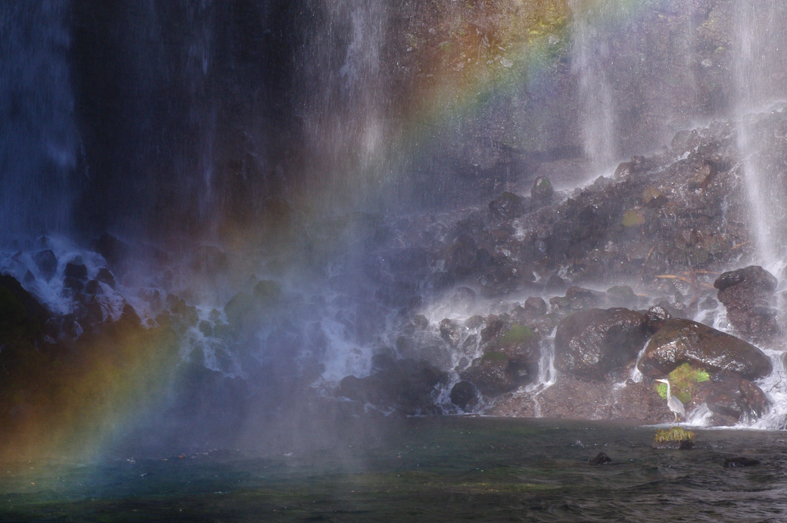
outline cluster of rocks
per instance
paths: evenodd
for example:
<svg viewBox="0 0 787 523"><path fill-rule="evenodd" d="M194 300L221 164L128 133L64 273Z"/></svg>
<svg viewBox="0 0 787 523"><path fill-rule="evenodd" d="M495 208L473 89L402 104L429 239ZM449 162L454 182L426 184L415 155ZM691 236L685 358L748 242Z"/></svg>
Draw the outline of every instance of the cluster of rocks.
<svg viewBox="0 0 787 523"><path fill-rule="evenodd" d="M593 184L561 197L544 178L533 179L527 196L516 190L502 193L487 206L435 216L410 217L408 222L390 230L390 240L375 247L366 272L386 295L396 295L406 321L394 347L395 353L449 373L451 410L518 416L668 421L671 415L652 380L665 377L683 364L708 373L709 379L693 386L687 410L707 405L710 424L724 425L758 418L768 411L768 399L754 382L772 372L771 360L750 342L772 346L780 332L778 310L772 306L777 279L756 265L724 273L727 268L755 256L748 229L734 125L716 121L707 128L677 133L670 146L648 157L637 157L620 165L612 178L598 178ZM416 311L439 298L466 321L448 318L430 323ZM707 326L725 318L736 337ZM436 379L433 401L446 400L439 392L447 378ZM603 291L594 290L605 282L629 282ZM504 311L496 314L469 315L486 307ZM552 380L545 389L538 378ZM556 371L546 368L551 360Z"/></svg>

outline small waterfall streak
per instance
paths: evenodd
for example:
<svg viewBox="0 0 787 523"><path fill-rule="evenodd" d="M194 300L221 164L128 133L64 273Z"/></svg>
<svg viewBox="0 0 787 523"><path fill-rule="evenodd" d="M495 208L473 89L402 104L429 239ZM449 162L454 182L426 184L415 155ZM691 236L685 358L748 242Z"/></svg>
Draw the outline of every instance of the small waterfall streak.
<svg viewBox="0 0 787 523"><path fill-rule="evenodd" d="M738 119L737 138L749 207L750 223L760 263L770 266L777 261L783 250L780 246L782 238L780 207L786 196L776 183L778 174L768 162L768 149L774 146L761 132L758 124L763 116L756 113L780 95L783 88L772 75L772 71L783 59L778 51L781 28L778 21L784 20L779 0L770 0L754 3L743 0L737 0L735 6L737 24L735 36L735 58L733 62Z"/></svg>
<svg viewBox="0 0 787 523"><path fill-rule="evenodd" d="M770 357L773 365L773 372L768 376L758 381L757 384L763 391L771 402L770 411L765 415L753 423L748 427L752 428L770 430L783 430L787 429L787 370L785 369L784 352L776 350L762 349L765 354Z"/></svg>
<svg viewBox="0 0 787 523"><path fill-rule="evenodd" d="M584 7L587 3L580 0L569 0L569 5L573 15L572 33L573 37L572 56L572 71L577 76L582 127L583 150L586 156L599 168L608 166L618 157L617 148L617 132L615 122L615 111L612 92L604 66L609 56L608 44L601 34L599 22L608 6L604 2L592 8Z"/></svg>

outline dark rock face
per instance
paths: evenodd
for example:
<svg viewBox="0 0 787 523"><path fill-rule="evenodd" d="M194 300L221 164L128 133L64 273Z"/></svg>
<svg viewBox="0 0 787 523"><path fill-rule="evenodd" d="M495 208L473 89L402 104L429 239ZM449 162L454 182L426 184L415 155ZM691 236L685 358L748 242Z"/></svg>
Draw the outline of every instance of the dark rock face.
<svg viewBox="0 0 787 523"><path fill-rule="evenodd" d="M607 464L612 462L613 460L607 456L604 452L600 452L596 457L591 460L590 459L590 464L595 465L602 465Z"/></svg>
<svg viewBox="0 0 787 523"><path fill-rule="evenodd" d="M482 394L492 397L514 390L526 382L528 377L525 371L512 364L507 356L500 352L491 351L473 361L470 367L459 375L461 379L473 383Z"/></svg>
<svg viewBox="0 0 787 523"><path fill-rule="evenodd" d="M55 274L57 270L57 258L52 250L45 250L35 253L33 256L34 261L45 280L49 281Z"/></svg>
<svg viewBox="0 0 787 523"><path fill-rule="evenodd" d="M377 359L378 365L375 373L365 378L358 378L352 375L344 378L340 384L338 395L366 404L396 409L401 412L410 415L434 412L434 403L431 395L436 386L444 379L444 373L424 362L411 359L395 360L387 358L383 360Z"/></svg>
<svg viewBox="0 0 787 523"><path fill-rule="evenodd" d="M608 373L621 368L626 364L635 360L647 338L647 333L644 316L637 312L622 308L607 309L594 309L576 313L564 319L558 324L555 339L555 364L560 371L569 373L579 378L598 381L605 380Z"/></svg>
<svg viewBox="0 0 787 523"><path fill-rule="evenodd" d="M734 457L730 458L725 458L723 465L724 468L734 468L755 466L760 464L760 461L755 459L744 457Z"/></svg>
<svg viewBox="0 0 787 523"><path fill-rule="evenodd" d="M704 384L692 400L692 405L699 405L705 403L713 413L713 425L733 425L739 422L747 422L755 420L763 416L768 411L770 404L764 393L757 385L730 372L721 372L713 376L710 382Z"/></svg>
<svg viewBox="0 0 787 523"><path fill-rule="evenodd" d="M471 383L467 381L460 381L453 386L450 393L450 399L453 404L466 411L471 409L478 403L478 395L476 387Z"/></svg>
<svg viewBox="0 0 787 523"><path fill-rule="evenodd" d="M728 317L735 329L744 335L756 339L769 339L779 334L780 330L776 319L777 311L769 306L769 300L777 286L776 278L760 266L750 266L745 268L723 273L714 283L714 287L718 289L718 298L726 307Z"/></svg>
<svg viewBox="0 0 787 523"><path fill-rule="evenodd" d="M508 358L511 365L515 367L518 371L524 369L528 374L532 376L537 373L537 368L540 357L540 335L535 331L527 327L519 325L514 325L503 335L494 339L487 347L487 352L494 351L503 354Z"/></svg>
<svg viewBox="0 0 787 523"><path fill-rule="evenodd" d="M650 340L639 363L639 370L645 375L651 377L662 377L684 363L688 363L696 368L702 368L711 373L730 371L750 380L769 375L773 367L767 356L754 346L735 337L690 320L672 319L664 322L662 326Z"/></svg>
<svg viewBox="0 0 787 523"><path fill-rule="evenodd" d="M536 318L545 315L548 311L548 307L546 303L542 298L538 297L528 297L524 304L524 313L532 318Z"/></svg>
<svg viewBox="0 0 787 523"><path fill-rule="evenodd" d="M525 209L524 198L515 194L508 192L504 192L500 197L490 202L489 207L491 213L494 216L505 219L513 219L522 215Z"/></svg>
<svg viewBox="0 0 787 523"><path fill-rule="evenodd" d="M548 178L542 176L536 178L533 183L531 190L531 196L534 201L541 202L547 202L551 200L554 194L553 186Z"/></svg>
<svg viewBox="0 0 787 523"><path fill-rule="evenodd" d="M657 305L650 308L645 315L645 320L650 330L656 332L666 321L672 318L664 307Z"/></svg>

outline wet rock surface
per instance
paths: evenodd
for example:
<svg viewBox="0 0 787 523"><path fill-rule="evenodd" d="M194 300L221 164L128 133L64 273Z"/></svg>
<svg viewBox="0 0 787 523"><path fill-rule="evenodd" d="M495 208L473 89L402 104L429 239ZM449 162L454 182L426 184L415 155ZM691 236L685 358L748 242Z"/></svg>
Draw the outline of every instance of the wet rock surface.
<svg viewBox="0 0 787 523"><path fill-rule="evenodd" d="M737 331L750 338L766 340L771 339L779 334L780 330L777 320L778 311L769 304L777 285L777 281L774 276L759 266L750 266L745 268L723 273L714 283L714 287L718 289L718 300L724 304L727 310L727 317Z"/></svg>
<svg viewBox="0 0 787 523"><path fill-rule="evenodd" d="M639 370L647 376L656 377L664 376L682 364L687 363L713 373L724 371L733 372L749 380L764 377L771 373L772 367L770 359L756 347L738 338L690 320L672 319L664 322L648 343L638 365Z"/></svg>
<svg viewBox="0 0 787 523"><path fill-rule="evenodd" d="M562 372L568 373L580 378L600 381L605 379L610 371L621 369L627 364L635 361L648 335L643 314L621 308L607 310L595 309L576 313L564 319L558 324L554 340L555 352L555 366Z"/></svg>

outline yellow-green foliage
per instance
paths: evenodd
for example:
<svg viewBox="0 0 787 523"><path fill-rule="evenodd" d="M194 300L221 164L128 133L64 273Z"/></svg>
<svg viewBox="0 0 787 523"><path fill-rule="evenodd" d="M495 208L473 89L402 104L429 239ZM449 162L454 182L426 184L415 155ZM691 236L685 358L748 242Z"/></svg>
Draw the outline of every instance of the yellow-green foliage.
<svg viewBox="0 0 787 523"><path fill-rule="evenodd" d="M672 441L679 442L689 440L693 442L695 434L692 432L679 427L673 427L668 430L657 430L654 439L654 443L664 443Z"/></svg>
<svg viewBox="0 0 787 523"><path fill-rule="evenodd" d="M684 363L670 373L668 377L670 382L672 395L676 396L683 404L688 403L696 392L696 384L710 380L709 374L704 369L693 369L688 363ZM666 384L659 383L657 389L660 396L666 400L666 396L667 388Z"/></svg>
<svg viewBox="0 0 787 523"><path fill-rule="evenodd" d="M637 226L641 225L645 223L645 218L642 212L636 209L632 209L624 213L622 220L622 224L626 227L630 227Z"/></svg>

